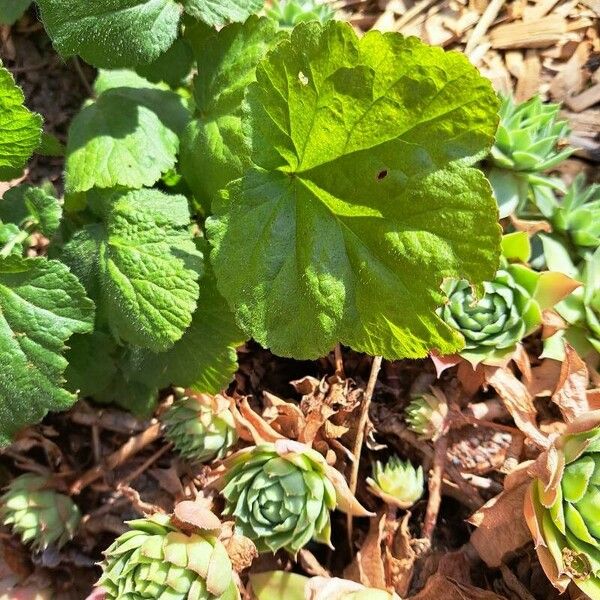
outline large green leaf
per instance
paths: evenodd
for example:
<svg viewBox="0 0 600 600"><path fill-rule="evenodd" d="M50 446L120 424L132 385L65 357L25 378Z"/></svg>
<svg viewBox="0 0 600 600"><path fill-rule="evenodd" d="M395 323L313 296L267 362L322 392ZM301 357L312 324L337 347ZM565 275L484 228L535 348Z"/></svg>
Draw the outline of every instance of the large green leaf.
<svg viewBox="0 0 600 600"><path fill-rule="evenodd" d="M97 101L84 108L74 119L70 128L67 149L66 172L66 186L69 193L88 190L94 187L105 188L120 186L132 188L151 186L158 181L163 173L175 166L179 144L178 134L188 120L189 114L179 97L174 93L150 87L138 88L120 87L108 89L100 95Z"/></svg>
<svg viewBox="0 0 600 600"><path fill-rule="evenodd" d="M197 281L201 268L201 257L188 230L189 216L187 201L184 196L170 196L159 191L146 189L135 191L98 194L90 198L92 207L101 215L102 222L88 225L77 232L63 249L62 258L78 276L98 305L99 320L107 325L116 339L157 351L165 351L179 339L190 324L199 293Z"/></svg>
<svg viewBox="0 0 600 600"><path fill-rule="evenodd" d="M88 333L93 329L94 303L86 297L84 288L61 262L39 258L26 260L18 256L0 257L0 358L3 373L0 379L0 446L10 443L12 436L25 426L37 422L50 410L62 410L68 408L76 399L62 387L63 381L62 375L67 363L62 354L65 349L65 343L73 333Z"/></svg>
<svg viewBox="0 0 600 600"><path fill-rule="evenodd" d="M196 18L211 26L220 27L228 22L238 22L243 21L253 14L259 11L264 6L264 0L182 0L184 6L187 13Z"/></svg>
<svg viewBox="0 0 600 600"><path fill-rule="evenodd" d="M15 23L25 12L31 3L31 0L0 0L0 23L11 25Z"/></svg>
<svg viewBox="0 0 600 600"><path fill-rule="evenodd" d="M463 339L436 316L435 309L445 301L440 286L445 277L465 278L476 284L493 277L499 260L500 230L490 186L479 170L469 167L490 149L497 123L498 100L489 83L460 53L447 53L398 34L367 33L360 41L349 25L334 21L323 27L315 23L298 25L289 41L282 42L257 66L257 80L245 94L250 109L244 123L251 129L254 168L230 186L222 201L212 204L216 214L207 225L213 249L211 256L221 292L235 310L239 324L249 335L278 354L311 359L327 352L338 341L358 350L388 358L421 357L434 348L447 355L462 347Z"/></svg>
<svg viewBox="0 0 600 600"><path fill-rule="evenodd" d="M44 24L58 52L64 56L80 55L84 60L98 67L116 68L129 67L151 62L168 49L177 37L182 7L173 0L37 0Z"/></svg>
<svg viewBox="0 0 600 600"><path fill-rule="evenodd" d="M250 164L250 150L241 128L241 107L245 90L255 78L256 65L278 38L275 24L264 18L251 17L243 24L231 24L218 32L197 26L198 33L193 33L199 67L199 72L194 81L194 95L197 106L199 117L189 124L182 138L180 164L183 175L198 199L209 209L210 203L220 189L243 174Z"/></svg>
<svg viewBox="0 0 600 600"><path fill-rule="evenodd" d="M71 349L65 354L69 364L65 373L67 388L83 397L91 397L98 403L113 403L142 417L148 417L154 409L158 398L158 389L140 379L141 373L131 358L131 349L126 346L119 346L110 335L97 329L92 335L75 335L70 342Z"/></svg>
<svg viewBox="0 0 600 600"><path fill-rule="evenodd" d="M216 394L229 385L238 366L236 348L246 339L235 323L234 318L227 304L217 289L214 275L209 271L200 282L200 294L197 308L189 328L178 342L169 351L159 354L142 351L135 353L142 380L157 387L165 387L171 384L192 389L199 392Z"/></svg>
<svg viewBox="0 0 600 600"><path fill-rule="evenodd" d="M24 96L21 90L16 84L10 72L3 67L0 60L0 180L6 181L19 176L25 164L39 144L42 132L42 119L40 115L30 112L24 105Z"/></svg>

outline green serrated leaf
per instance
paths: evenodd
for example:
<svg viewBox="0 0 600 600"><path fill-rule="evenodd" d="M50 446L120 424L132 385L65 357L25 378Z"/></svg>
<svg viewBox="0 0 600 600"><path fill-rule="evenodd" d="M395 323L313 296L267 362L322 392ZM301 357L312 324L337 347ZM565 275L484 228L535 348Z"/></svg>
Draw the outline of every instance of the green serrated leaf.
<svg viewBox="0 0 600 600"><path fill-rule="evenodd" d="M211 201L226 184L241 176L250 165L250 149L242 131L241 120L241 107L245 90L255 78L255 71L257 63L282 35L277 33L275 24L264 18L251 17L243 24L229 25L218 32L204 28L194 41L199 65L199 73L194 82L194 96L200 117L189 124L182 138L180 164L183 175L198 199L209 210Z"/></svg>
<svg viewBox="0 0 600 600"><path fill-rule="evenodd" d="M244 121L252 132L253 162L257 166L229 186L227 195L212 207L217 215L206 222L219 286L245 332L277 354L311 359L327 353L337 342L385 358L422 357L435 347L444 355L462 348L463 340L437 317L434 310L445 301L440 286L445 277L459 277L478 283L493 277L499 261L500 230L490 185L472 164L488 152L496 130L498 101L490 85L462 55L427 46L416 39L370 31L360 41L349 25L334 21L322 27L316 23L301 24L258 65L257 82L249 86L246 97L250 109Z"/></svg>
<svg viewBox="0 0 600 600"><path fill-rule="evenodd" d="M0 222L0 247L3 247L10 242L11 246L9 254L12 255L21 256L24 250L23 243L17 238L21 231L14 223L4 223Z"/></svg>
<svg viewBox="0 0 600 600"><path fill-rule="evenodd" d="M148 417L154 409L158 396L158 389L138 379L140 373L136 364L130 360L131 352L128 347L118 346L110 335L102 331L95 331L90 335L75 335L70 342L71 349L65 354L69 364L65 373L67 389L84 397L91 397L97 402L105 404L113 403L141 417Z"/></svg>
<svg viewBox="0 0 600 600"><path fill-rule="evenodd" d="M240 22L245 20L251 15L261 10L264 4L264 0L182 0L186 12L195 18L213 27L220 27L229 22Z"/></svg>
<svg viewBox="0 0 600 600"><path fill-rule="evenodd" d="M32 0L0 0L0 24L13 25L25 12L31 3Z"/></svg>
<svg viewBox="0 0 600 600"><path fill-rule="evenodd" d="M168 352L157 354L139 350L136 354L141 375L137 376L150 385L161 388L172 384L181 387L190 388L198 392L216 394L228 386L238 366L236 349L245 339L244 334L237 327L232 313L217 289L214 275L209 271L200 282L200 294L197 307L190 326L181 339Z"/></svg>
<svg viewBox="0 0 600 600"><path fill-rule="evenodd" d="M165 172L174 167L179 146L178 134L188 120L189 115L179 96L175 93L153 88L138 88L122 87L109 89L100 95L97 101L83 109L72 122L68 137L66 168L66 187L68 192L86 191L94 187L105 188L121 186L135 189L155 184Z"/></svg>
<svg viewBox="0 0 600 600"><path fill-rule="evenodd" d="M24 94L16 84L10 72L3 67L0 60L0 180L5 181L18 177L21 173L26 163L40 143L42 128L42 120L41 116L28 110L24 105Z"/></svg>
<svg viewBox="0 0 600 600"><path fill-rule="evenodd" d="M102 222L86 226L76 233L63 249L62 258L78 276L98 305L99 319L107 324L112 334L119 340L157 351L167 350L179 339L190 324L199 293L197 280L201 271L201 256L197 251L188 229L190 216L187 201L184 196L170 196L157 190L143 190L89 195L92 208L101 216Z"/></svg>
<svg viewBox="0 0 600 600"><path fill-rule="evenodd" d="M194 57L191 45L185 38L178 38L169 49L150 64L138 66L136 70L140 75L151 82L158 83L163 82L174 88L182 84L190 74L194 61Z"/></svg>
<svg viewBox="0 0 600 600"><path fill-rule="evenodd" d="M149 63L157 58L170 47L178 35L182 7L173 0L37 0L45 27L59 53L65 57L78 55L91 64L98 67L112 68L133 67L142 63Z"/></svg>
<svg viewBox="0 0 600 600"><path fill-rule="evenodd" d="M62 355L67 339L75 333L87 333L92 330L94 318L94 303L86 297L84 288L61 262L39 258L27 260L17 256L0 258L0 358L4 374L0 379L0 446L8 445L11 439L22 427L39 421L48 411L66 409L75 401L75 397L64 389L62 375L68 364Z"/></svg>
<svg viewBox="0 0 600 600"><path fill-rule="evenodd" d="M48 238L52 237L60 225L62 214L62 208L59 201L54 195L54 191L51 184L40 187L36 187L26 184L22 184L7 191L0 202L0 220L6 223L10 222L21 227L27 225L29 231L39 231Z"/></svg>

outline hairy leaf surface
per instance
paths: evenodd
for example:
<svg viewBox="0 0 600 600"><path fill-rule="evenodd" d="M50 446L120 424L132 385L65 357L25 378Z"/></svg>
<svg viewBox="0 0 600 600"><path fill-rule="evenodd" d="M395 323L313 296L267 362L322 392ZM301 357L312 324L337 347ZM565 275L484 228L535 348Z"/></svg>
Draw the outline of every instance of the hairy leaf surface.
<svg viewBox="0 0 600 600"><path fill-rule="evenodd" d="M99 320L107 325L114 336L119 340L157 351L164 351L180 338L190 324L199 293L197 281L201 268L201 256L197 251L188 229L189 215L187 200L182 196L170 196L159 191L146 189L135 191L97 194L91 198L92 206L101 217L102 222L89 225L78 231L64 248L62 258L79 277L99 306Z"/></svg>
<svg viewBox="0 0 600 600"><path fill-rule="evenodd" d="M244 341L244 335L237 326L231 310L217 289L214 275L209 271L200 282L200 294L196 311L193 316L192 323L181 339L167 352L159 354L142 351L136 353L139 366L144 381L159 388L173 385L189 388L199 392L216 394L229 385L238 366L237 361L236 347Z"/></svg>
<svg viewBox="0 0 600 600"><path fill-rule="evenodd" d="M253 14L259 11L264 6L264 0L182 0L187 13L209 25L215 27L220 27L229 22L238 22L243 21Z"/></svg>
<svg viewBox="0 0 600 600"><path fill-rule="evenodd" d="M42 120L41 116L28 110L24 105L24 94L16 84L10 72L3 67L0 60L0 180L7 181L20 175L25 164L39 144L42 132Z"/></svg>
<svg viewBox="0 0 600 600"><path fill-rule="evenodd" d="M189 124L182 138L180 163L183 175L197 197L209 211L210 203L220 189L243 174L250 164L250 149L242 131L241 120L241 108L245 90L255 78L255 70L258 62L279 37L274 24L266 18L252 17L242 24L232 24L217 32L201 28L195 40L199 72L194 81L194 95L200 116Z"/></svg>
<svg viewBox="0 0 600 600"><path fill-rule="evenodd" d="M220 290L235 311L239 323L249 335L278 354L311 359L328 352L338 341L364 352L389 358L421 357L434 347L444 355L460 349L464 341L437 317L434 309L445 301L440 286L445 277L463 277L476 284L492 277L498 264L500 232L490 185L472 164L488 151L496 129L498 101L490 85L463 56L426 46L414 38L370 31L360 41L349 25L334 21L323 27L315 23L297 26L290 41L281 42L256 68L257 83L251 84L246 95L249 111L243 122L251 129L254 168L229 186L227 193L213 208L217 216L208 222L213 261Z"/></svg>
<svg viewBox="0 0 600 600"><path fill-rule="evenodd" d="M157 58L170 47L177 37L182 7L173 0L37 0L40 9L43 22L59 53L66 57L74 55L78 55L93 66L111 68L132 67L142 63L148 63Z"/></svg>
<svg viewBox="0 0 600 600"><path fill-rule="evenodd" d="M62 376L67 364L63 354L65 343L73 333L88 333L93 329L94 313L94 303L86 297L84 288L62 263L41 258L24 259L16 255L0 259L0 359L4 375L0 379L0 446L8 445L11 439L22 427L37 422L50 410L63 410L71 406L76 399L62 387L63 381Z"/></svg>
<svg viewBox="0 0 600 600"><path fill-rule="evenodd" d="M152 185L158 181L163 173L174 167L179 146L178 133L185 125L190 115L177 94L153 86L144 88L120 87L107 89L96 101L83 109L72 122L67 146L66 185L68 192L86 191L94 187L105 188L121 186L135 189Z"/></svg>

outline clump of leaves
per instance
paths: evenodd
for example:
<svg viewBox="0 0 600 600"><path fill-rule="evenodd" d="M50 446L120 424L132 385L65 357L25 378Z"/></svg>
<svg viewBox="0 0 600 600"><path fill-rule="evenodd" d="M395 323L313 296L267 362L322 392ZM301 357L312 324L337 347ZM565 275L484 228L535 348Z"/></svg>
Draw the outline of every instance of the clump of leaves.
<svg viewBox="0 0 600 600"><path fill-rule="evenodd" d="M600 563L598 559L598 549L600 545L599 507L600 495L600 463L597 458L600 447L600 412L594 411L568 425L567 430L555 443L551 454L543 455L548 461L548 468L532 482L525 497L524 514L535 543L542 567L550 580L562 593L571 582L592 598L600 598Z"/></svg>
<svg viewBox="0 0 600 600"><path fill-rule="evenodd" d="M557 165L570 155L575 150L564 145L570 131L567 122L558 120L559 104L543 103L540 97L537 95L524 102L516 104L510 96L503 97L500 112L500 123L497 130L495 143L488 158L489 167L488 175L500 208L500 218L506 217L515 212L520 213L526 206L533 192L533 188L540 186L544 188L555 185L554 181L542 173Z"/></svg>
<svg viewBox="0 0 600 600"><path fill-rule="evenodd" d="M484 296L480 299L476 299L467 281L448 280L443 284L450 301L438 312L444 321L463 335L465 340L465 348L458 353L475 367L480 363L499 366L503 365L512 357L520 341L538 329L542 323L542 311L551 308L580 285L561 272L548 272L538 273L524 265L529 259L531 251L527 234L521 232L506 235L503 240L503 257L500 269L493 280L484 283Z"/></svg>
<svg viewBox="0 0 600 600"><path fill-rule="evenodd" d="M227 452L235 443L237 439L236 427L233 416L229 408L229 402L221 396L212 397L206 394L196 395L185 395L185 392L179 392L179 396L171 407L165 413L162 418L165 429L165 437L172 442L179 453L186 459L197 462L206 462L211 460L224 458Z"/></svg>
<svg viewBox="0 0 600 600"><path fill-rule="evenodd" d="M31 546L34 551L42 551L53 545L60 548L73 538L80 523L81 515L77 505L67 496L56 491L52 486L48 478L33 474L24 474L12 480L6 492L0 499L0 521L11 528L13 532L19 535L23 543Z"/></svg>
<svg viewBox="0 0 600 600"><path fill-rule="evenodd" d="M425 393L414 396L406 408L405 413L405 418L408 425L411 430L426 439L434 441L443 433L445 420L448 414L448 407L446 399L440 391L434 388L431 393Z"/></svg>
<svg viewBox="0 0 600 600"><path fill-rule="evenodd" d="M423 494L424 488L424 479L422 467L415 469L409 461L403 461L398 457L394 455L384 464L378 461L374 465L372 478L367 478L367 483L373 493L383 499L387 504L403 509L409 508L419 500Z"/></svg>
<svg viewBox="0 0 600 600"><path fill-rule="evenodd" d="M299 23L302 22L315 20L324 23L334 18L335 12L329 3L323 0L274 0L267 12L268 16L274 20L283 28L292 28Z"/></svg>
<svg viewBox="0 0 600 600"><path fill-rule="evenodd" d="M144 598L167 598L174 600L239 600L239 593L233 577L232 565L224 545L211 533L201 531L187 534L177 528L166 515L157 515L128 522L130 530L118 537L105 553L105 559L102 564L103 573L98 583L104 590L107 600L140 600Z"/></svg>
<svg viewBox="0 0 600 600"><path fill-rule="evenodd" d="M303 444L286 440L279 440L272 444L263 444L241 450L224 461L225 472L216 484L227 502L223 513L235 517L237 531L254 541L259 552L275 552L282 548L295 555L312 539L330 545L330 512L337 508L350 514L366 516L370 514L354 499L342 475L327 464L321 454Z"/></svg>

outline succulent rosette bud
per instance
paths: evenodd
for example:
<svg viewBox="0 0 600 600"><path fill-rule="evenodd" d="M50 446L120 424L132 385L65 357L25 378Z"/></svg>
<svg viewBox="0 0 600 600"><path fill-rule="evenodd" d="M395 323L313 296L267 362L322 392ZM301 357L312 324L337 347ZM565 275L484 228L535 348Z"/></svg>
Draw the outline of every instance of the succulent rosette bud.
<svg viewBox="0 0 600 600"><path fill-rule="evenodd" d="M437 390L433 389L431 393L425 393L413 397L411 401L405 410L405 418L409 428L415 433L426 439L435 441L441 435L448 412L448 407L445 397Z"/></svg>
<svg viewBox="0 0 600 600"><path fill-rule="evenodd" d="M584 174L580 174L567 189L566 193L560 203L556 203L549 218L553 227L553 231L564 234L576 249L579 255L584 257L594 252L600 245L600 184L594 184L586 186Z"/></svg>
<svg viewBox="0 0 600 600"><path fill-rule="evenodd" d="M344 479L339 472L328 465L322 455L303 444L287 440L278 440L274 443L263 444L246 448L224 460L225 472L215 485L227 501L223 514L234 516L237 531L254 541L259 552L274 552L283 548L294 555L312 539L330 545L330 512L336 508L356 516L366 516L370 515L352 495Z"/></svg>
<svg viewBox="0 0 600 600"><path fill-rule="evenodd" d="M166 515L155 515L151 517L128 522L129 530L116 539L106 552L102 567L103 573L98 583L105 591L106 600L142 600L146 599L193 600L239 600L239 593L233 577L232 565L224 545L214 536L204 532L187 534L177 528Z"/></svg>
<svg viewBox="0 0 600 600"><path fill-rule="evenodd" d="M571 581L591 598L600 599L600 411L593 411L584 415L568 425L566 431L540 459L532 471L535 475L525 497L524 514L535 543L540 562L546 574L555 587L564 592Z"/></svg>
<svg viewBox="0 0 600 600"><path fill-rule="evenodd" d="M221 396L212 396L204 394L179 397L165 413L162 418L165 429L165 437L172 442L179 453L188 460L199 462L205 462L215 459L221 459L236 442L238 438L234 419L229 407L229 402Z"/></svg>
<svg viewBox="0 0 600 600"><path fill-rule="evenodd" d="M33 550L42 551L52 545L60 548L74 537L81 518L80 512L77 506L68 496L59 493L51 487L49 480L45 477L33 474L25 474L16 478L10 483L6 492L0 499L0 520L5 525L10 526L15 533L19 535L24 544L30 544Z"/></svg>
<svg viewBox="0 0 600 600"><path fill-rule="evenodd" d="M469 283L463 280L447 280L442 287L448 298L448 302L438 310L438 314L448 325L461 333L465 340L465 348L458 353L474 366L481 363L498 366L505 364L513 355L519 342L539 328L542 323L542 311L551 308L581 284L562 273L548 272L538 273L525 266L530 254L529 241L524 231L504 236L501 266L492 282L484 282L484 293L480 299L476 298Z"/></svg>
<svg viewBox="0 0 600 600"><path fill-rule="evenodd" d="M278 22L281 28L293 28L297 23L315 20L324 23L334 18L335 12L327 2L316 0L273 0L272 4L267 13L269 17Z"/></svg>
<svg viewBox="0 0 600 600"><path fill-rule="evenodd" d="M372 492L390 505L403 509L409 508L422 497L424 489L424 479L422 467L415 469L409 461L404 462L396 456L392 456L384 466L379 460L373 465L373 478L367 478L367 483Z"/></svg>
<svg viewBox="0 0 600 600"><path fill-rule="evenodd" d="M562 146L570 131L567 122L558 120L559 104L543 103L538 95L525 102L516 104L511 97L503 97L500 112L500 121L496 135L495 143L487 160L489 165L488 175L500 208L500 217L503 218L524 207L527 202L532 187L560 186L551 179L542 175L543 172L556 166L570 155L575 149Z"/></svg>

